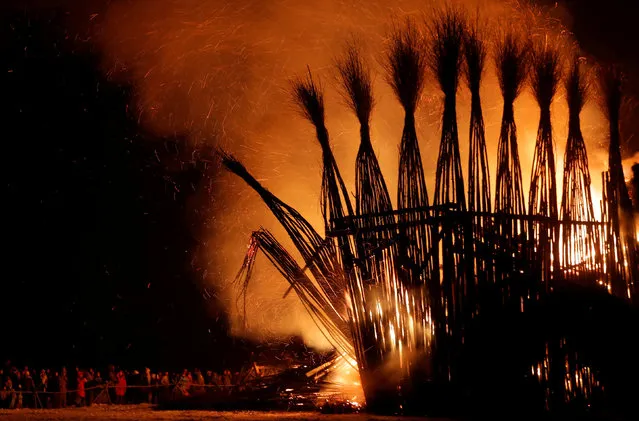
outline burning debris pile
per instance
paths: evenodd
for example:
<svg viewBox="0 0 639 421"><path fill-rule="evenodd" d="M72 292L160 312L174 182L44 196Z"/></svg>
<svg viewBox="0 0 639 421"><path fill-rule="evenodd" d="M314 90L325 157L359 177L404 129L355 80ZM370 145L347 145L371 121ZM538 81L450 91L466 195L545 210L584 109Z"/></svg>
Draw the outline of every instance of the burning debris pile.
<svg viewBox="0 0 639 421"><path fill-rule="evenodd" d="M471 24L463 12L449 9L437 14L424 32L411 22L392 33L385 58L386 79L406 113L400 146L397 204L395 210L371 142L369 125L374 104L371 71L355 45L351 43L336 64L343 96L360 123L361 142L356 160L356 191L353 204L332 151L324 116L324 98L321 87L311 73L292 82L292 92L303 116L313 124L322 153L321 203L325 226L325 238L302 216L267 189L233 156L221 151L223 164L257 192L287 232L304 261L300 265L268 230L255 231L237 280L247 289L258 251L262 251L287 280L341 360L359 371L368 409L377 412L431 412L462 393L482 388L478 373L512 372L512 380L525 385L531 407L559 410L578 400L584 408L595 404L605 385L573 339L560 335L546 335L543 328L532 328L546 307L575 287L637 304L638 254L633 213L621 166L619 127L620 73L603 72L602 83L610 125L610 164L604 179L601 222L595 219L590 189L590 176L579 116L589 90L580 62L575 59L564 78L561 54L548 43L538 46L509 32L497 42L494 60L504 105L497 155L495 195L492 199L480 91L488 49L479 27ZM433 73L444 99L434 204L430 205L414 120L429 68ZM539 107L540 116L528 203L526 210L513 103L528 80ZM470 351L491 346L481 342L482 328L497 315L512 317L514 328L526 332L525 354L497 368L491 365ZM558 205L557 174L550 111L562 78L570 113L561 201ZM463 75L472 97L469 139L468 185L463 182L455 101L460 79Z"/></svg>

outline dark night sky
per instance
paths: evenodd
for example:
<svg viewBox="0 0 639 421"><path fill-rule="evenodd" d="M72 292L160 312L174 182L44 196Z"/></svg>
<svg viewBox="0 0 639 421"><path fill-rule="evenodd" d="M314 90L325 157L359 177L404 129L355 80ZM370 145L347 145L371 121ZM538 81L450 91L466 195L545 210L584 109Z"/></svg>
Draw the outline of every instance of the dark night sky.
<svg viewBox="0 0 639 421"><path fill-rule="evenodd" d="M191 155L182 139L150 139L127 113L131 88L107 81L99 68L99 56L85 40L81 28L61 9L46 8L32 11L6 10L0 17L0 83L3 136L3 201L5 209L2 228L4 243L0 322L3 326L0 357L32 363L56 364L73 362L101 364L114 360L123 364L173 364L186 359L210 365L212 357L225 356L220 350L229 349L224 318L216 317L215 306L197 280L197 265L193 260L199 245L192 235L200 222L186 206L206 171L201 164L188 162L184 154Z"/></svg>
<svg viewBox="0 0 639 421"><path fill-rule="evenodd" d="M108 0L13 1L0 5L0 113L3 148L3 272L0 287L0 358L49 364L74 361L99 364L115 360L120 362L177 364L186 359L205 363L224 354L232 345L226 334L226 322L198 280L201 276L196 257L200 245L194 235L204 222L189 205L199 183L208 175L203 162L181 164L190 153L182 138L143 140L151 136L138 127L127 111L131 88L107 81L98 66L99 52L80 35L89 32L88 15L104 10ZM564 0L572 18L571 26L584 50L601 60L622 63L629 75L629 89L639 97L639 36L636 25L637 2L625 0ZM626 133L639 130L639 117L636 110L627 120ZM626 153L631 156L639 147L639 138L634 138ZM158 164L155 153L161 154L163 165Z"/></svg>

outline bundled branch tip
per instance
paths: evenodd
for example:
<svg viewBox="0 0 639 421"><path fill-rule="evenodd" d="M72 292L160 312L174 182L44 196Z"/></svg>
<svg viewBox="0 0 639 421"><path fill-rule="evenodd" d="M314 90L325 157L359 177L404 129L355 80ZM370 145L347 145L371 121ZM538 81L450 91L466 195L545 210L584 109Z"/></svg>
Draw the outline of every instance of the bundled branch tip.
<svg viewBox="0 0 639 421"><path fill-rule="evenodd" d="M464 34L467 30L466 16L459 9L446 8L436 13L430 24L431 44L430 52L428 56L428 63L444 95L444 110L442 120L442 132L436 174L435 205L455 205L464 210L466 205L460 156L456 110L456 95L462 67Z"/></svg>

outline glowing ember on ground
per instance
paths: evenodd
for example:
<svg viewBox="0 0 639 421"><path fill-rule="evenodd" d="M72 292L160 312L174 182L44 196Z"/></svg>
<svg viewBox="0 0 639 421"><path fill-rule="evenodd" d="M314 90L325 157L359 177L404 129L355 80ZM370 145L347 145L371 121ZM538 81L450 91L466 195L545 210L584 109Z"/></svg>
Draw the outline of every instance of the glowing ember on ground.
<svg viewBox="0 0 639 421"><path fill-rule="evenodd" d="M384 421L401 420L397 417L385 417L360 414L320 414L311 412L277 411L264 412L260 411L207 411L197 410L175 411L157 411L146 405L124 406L105 406L99 405L87 408L72 408L52 410L0 410L0 418L7 421L84 421L88 420L139 421L151 420L164 421L220 421L224 420L233 421L266 421L279 420L302 421L337 421L341 420L362 421ZM402 421L412 421L423 420L423 418L400 417Z"/></svg>

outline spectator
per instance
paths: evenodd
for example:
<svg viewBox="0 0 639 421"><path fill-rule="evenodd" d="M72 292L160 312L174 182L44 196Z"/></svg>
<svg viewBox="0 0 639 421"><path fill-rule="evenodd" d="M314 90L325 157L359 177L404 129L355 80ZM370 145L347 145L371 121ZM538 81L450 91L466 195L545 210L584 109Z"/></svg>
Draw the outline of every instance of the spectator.
<svg viewBox="0 0 639 421"><path fill-rule="evenodd" d="M60 377L58 372L55 372L53 376L49 381L49 391L53 393L52 398L52 404L53 408L60 408L61 406L60 384Z"/></svg>
<svg viewBox="0 0 639 421"><path fill-rule="evenodd" d="M226 386L231 386L232 384L232 379L230 370L226 369L223 374L223 385Z"/></svg>
<svg viewBox="0 0 639 421"><path fill-rule="evenodd" d="M7 377L4 387L3 392L5 407L9 409L13 409L15 405L16 401L16 394L13 388L13 383L10 377Z"/></svg>
<svg viewBox="0 0 639 421"><path fill-rule="evenodd" d="M22 377L20 371L15 368L14 367L12 371L13 375L13 383L15 387L18 387L22 382Z"/></svg>
<svg viewBox="0 0 639 421"><path fill-rule="evenodd" d="M35 383L28 370L25 366L25 372L24 370L23 375L22 390L24 395L23 400L24 407L29 408L35 406Z"/></svg>
<svg viewBox="0 0 639 421"><path fill-rule="evenodd" d="M178 391L184 396L189 396L189 390L191 385L190 376L187 370L185 369L184 368L182 375L179 380L178 383Z"/></svg>
<svg viewBox="0 0 639 421"><path fill-rule="evenodd" d="M46 372L43 368L40 373L40 390L44 392L48 391L47 390L48 384L48 377Z"/></svg>
<svg viewBox="0 0 639 421"><path fill-rule="evenodd" d="M77 383L79 376L80 369L76 366L68 375L68 380L67 384L68 390L77 391ZM77 399L77 392L69 392L69 401L74 403Z"/></svg>
<svg viewBox="0 0 639 421"><path fill-rule="evenodd" d="M8 404L7 403L9 395L9 394L4 383L2 383L1 385L0 383L1 388L0 389L0 408L5 409L3 408L8 408Z"/></svg>
<svg viewBox="0 0 639 421"><path fill-rule="evenodd" d="M23 407L23 400L22 385L19 385L18 388L17 399L15 404L15 408L18 409L24 408Z"/></svg>
<svg viewBox="0 0 639 421"><path fill-rule="evenodd" d="M159 399L159 393L160 379L158 374L152 372L151 377L151 404L157 404Z"/></svg>
<svg viewBox="0 0 639 421"><path fill-rule="evenodd" d="M116 370L115 372L115 368L113 365L109 365L108 377L107 378L109 382L113 385L116 385L118 380Z"/></svg>
<svg viewBox="0 0 639 421"><path fill-rule="evenodd" d="M150 368L146 367L145 366L145 370L142 376L142 385L145 386L144 390L147 403L152 404L153 400L152 379Z"/></svg>
<svg viewBox="0 0 639 421"><path fill-rule="evenodd" d="M220 386L222 384L222 380L220 375L216 372L213 372L212 377L212 385L216 386Z"/></svg>
<svg viewBox="0 0 639 421"><path fill-rule="evenodd" d="M110 389L110 398L113 402L117 401L117 397L115 394L115 385L116 387L118 381L117 374L113 365L109 365L107 375L105 379L106 383L109 385Z"/></svg>
<svg viewBox="0 0 639 421"><path fill-rule="evenodd" d="M200 393L204 393L204 383L205 385L204 378L201 372L197 367L194 371L195 375L194 383L197 385L194 388L194 392Z"/></svg>
<svg viewBox="0 0 639 421"><path fill-rule="evenodd" d="M44 392L45 394L40 397L43 400L42 405L46 408L50 408L51 404L51 395L45 393L49 390L48 389L48 383L49 381L46 369L42 369L40 372L40 382L38 387L40 391Z"/></svg>
<svg viewBox="0 0 639 421"><path fill-rule="evenodd" d="M162 401L166 401L169 400L170 396L170 382L169 373L165 372L163 376L161 377L160 381L161 391L161 395L160 397Z"/></svg>
<svg viewBox="0 0 639 421"><path fill-rule="evenodd" d="M117 374L117 380L115 388L116 398L116 404L124 404L125 400L124 399L126 391L127 383L124 373L121 369Z"/></svg>
<svg viewBox="0 0 639 421"><path fill-rule="evenodd" d="M86 405L86 394L85 385L87 381L82 372L78 370L78 375L76 387L77 387L76 398L76 406L82 407Z"/></svg>
<svg viewBox="0 0 639 421"><path fill-rule="evenodd" d="M136 386L140 386L142 379L139 370L133 370L132 372L126 371L125 374L128 386L135 386L127 393L127 401L135 403L139 403L140 401L139 397L145 392L139 388L134 387Z"/></svg>
<svg viewBox="0 0 639 421"><path fill-rule="evenodd" d="M62 367L62 370L59 379L60 406L60 407L65 408L67 405L67 395L68 387L67 389L68 383L67 372L66 367Z"/></svg>
<svg viewBox="0 0 639 421"><path fill-rule="evenodd" d="M95 375L94 371L91 367L84 375L86 381L85 386L86 384L86 406L91 406L94 396L95 391L94 389L96 385L95 382Z"/></svg>

